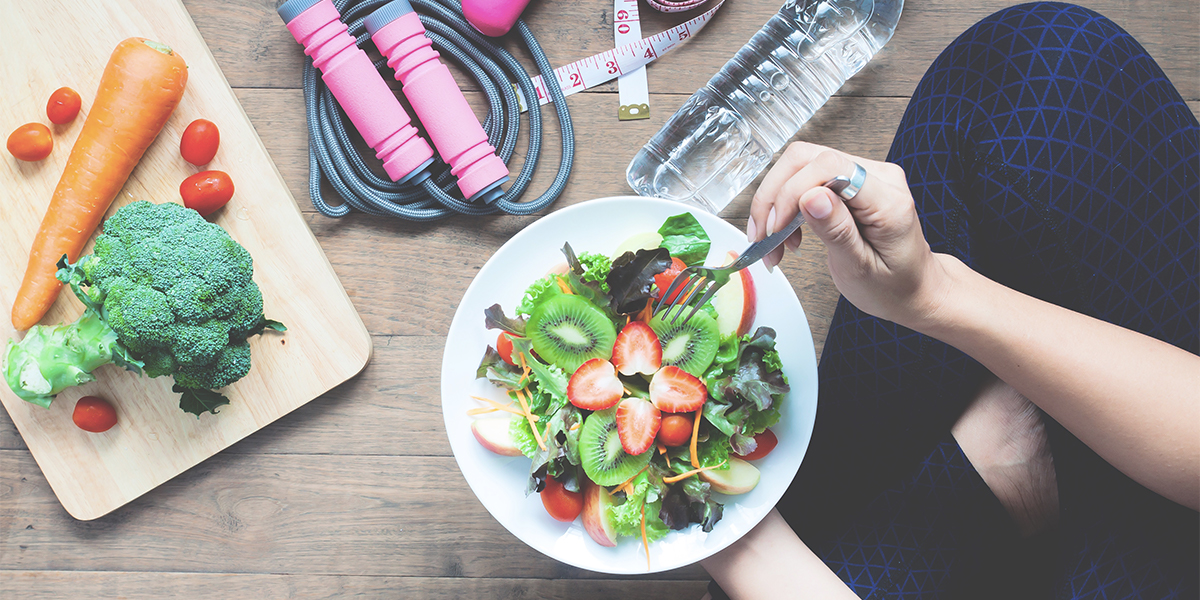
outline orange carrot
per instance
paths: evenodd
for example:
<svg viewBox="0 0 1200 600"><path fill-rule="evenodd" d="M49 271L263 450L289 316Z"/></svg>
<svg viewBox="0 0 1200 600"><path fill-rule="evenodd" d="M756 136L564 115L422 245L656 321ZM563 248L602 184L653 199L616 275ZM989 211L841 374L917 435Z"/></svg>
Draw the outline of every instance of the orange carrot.
<svg viewBox="0 0 1200 600"><path fill-rule="evenodd" d="M27 329L38 322L55 302L62 284L55 277L58 261L65 255L75 261L147 148L156 137L181 99L187 78L187 68L182 58L163 45L140 38L130 38L117 45L103 73L94 102L75 144L33 244L26 272L12 310L12 323L19 330Z"/></svg>
<svg viewBox="0 0 1200 600"><path fill-rule="evenodd" d="M697 454L698 442L698 431L702 414L702 410L697 410L695 413L695 417L693 425L693 430L689 446L690 459L690 463L692 467L696 468L700 467Z"/></svg>
<svg viewBox="0 0 1200 600"><path fill-rule="evenodd" d="M700 467L675 476L665 477L661 480L665 483L675 483L704 471L718 468L724 465L726 461L723 461L716 465L705 467Z"/></svg>

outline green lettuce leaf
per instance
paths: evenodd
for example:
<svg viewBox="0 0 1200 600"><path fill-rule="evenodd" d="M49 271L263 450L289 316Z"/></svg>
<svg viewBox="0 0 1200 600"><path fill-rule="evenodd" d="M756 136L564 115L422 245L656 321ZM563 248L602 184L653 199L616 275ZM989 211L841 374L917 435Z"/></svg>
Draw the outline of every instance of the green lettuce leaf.
<svg viewBox="0 0 1200 600"><path fill-rule="evenodd" d="M520 380L523 374L521 369L507 363L494 348L488 345L477 369L476 377L481 378L485 377L496 386L511 390L521 389L525 385Z"/></svg>
<svg viewBox="0 0 1200 600"><path fill-rule="evenodd" d="M606 293L610 292L606 279L611 270L612 262L610 258L602 254L585 252L578 256L580 262L586 270L582 276L582 280L587 283L594 282L598 284L602 292Z"/></svg>
<svg viewBox="0 0 1200 600"><path fill-rule="evenodd" d="M663 237L660 246L667 249L673 257L678 258L687 265L691 266L702 263L708 255L711 243L707 233L691 213L682 213L668 218L658 231Z"/></svg>
<svg viewBox="0 0 1200 600"><path fill-rule="evenodd" d="M540 450L534 436L528 420L524 418L513 418L510 424L510 435L514 443L526 457L533 459Z"/></svg>
<svg viewBox="0 0 1200 600"><path fill-rule="evenodd" d="M531 284L526 290L520 302L515 309L515 314L527 316L531 314L534 309L549 298L563 293L557 284L556 275L547 275Z"/></svg>
<svg viewBox="0 0 1200 600"><path fill-rule="evenodd" d="M647 540L654 541L666 535L671 530L660 518L663 497L667 491L667 486L662 483L662 473L653 462L651 467L639 474L632 482L627 493L614 495L614 503L608 508L613 519L614 528L618 536L631 536L640 538L643 509L645 515Z"/></svg>
<svg viewBox="0 0 1200 600"><path fill-rule="evenodd" d="M738 454L746 454L755 448L753 437L780 420L779 401L790 390L775 346L775 333L771 328L761 327L753 334L737 340L737 354L730 354L727 340L723 340L718 352L718 358L704 374L711 398L702 408L706 422L728 438L728 444Z"/></svg>
<svg viewBox="0 0 1200 600"><path fill-rule="evenodd" d="M525 335L525 327L526 321L522 318L512 319L508 318L499 304L494 304L484 310L485 320L485 328L490 329L499 329L516 336L521 337Z"/></svg>

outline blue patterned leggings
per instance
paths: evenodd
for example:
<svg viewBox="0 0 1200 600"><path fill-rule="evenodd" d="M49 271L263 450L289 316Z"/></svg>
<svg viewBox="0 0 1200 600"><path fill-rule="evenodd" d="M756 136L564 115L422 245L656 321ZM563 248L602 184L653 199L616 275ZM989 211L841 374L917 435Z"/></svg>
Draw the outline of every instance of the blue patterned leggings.
<svg viewBox="0 0 1200 600"><path fill-rule="evenodd" d="M925 233L934 251L955 255L985 276L1025 293L1168 342L1197 354L1200 350L1200 276L1197 263L1200 143L1197 121L1155 62L1127 32L1091 10L1058 3L1035 3L1007 8L981 21L955 40L934 62L914 92L887 158L905 168ZM1057 474L1061 512L1056 530L1024 540L948 432L979 388L987 371L971 358L936 340L863 313L841 299L821 358L819 403L814 434L803 467L778 509L806 542L863 598L1197 598L1198 514L1155 495L1110 466L1044 414Z"/></svg>

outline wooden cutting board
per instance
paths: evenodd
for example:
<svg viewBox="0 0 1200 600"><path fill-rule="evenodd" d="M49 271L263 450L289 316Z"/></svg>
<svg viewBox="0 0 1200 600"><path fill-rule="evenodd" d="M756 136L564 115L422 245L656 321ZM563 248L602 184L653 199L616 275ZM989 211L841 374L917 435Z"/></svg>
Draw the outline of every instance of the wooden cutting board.
<svg viewBox="0 0 1200 600"><path fill-rule="evenodd" d="M4 136L26 121L49 124L44 110L50 93L62 85L76 89L83 98L83 112L72 124L52 127L56 149L47 160L25 164L0 150L0 342L20 335L8 319L35 234L96 91L102 70L117 42L129 37L145 37L171 46L190 66L184 98L129 180L112 210L131 201L179 202L179 182L199 170L179 156L179 139L187 124L198 118L210 119L221 128L221 147L209 168L229 172L237 190L230 204L212 217L255 257L255 279L263 291L266 316L286 323L287 334L269 334L252 338L253 367L247 377L223 390L232 402L216 415L193 416L180 410L169 378L149 379L107 365L97 370L98 381L61 393L48 410L23 402L0 382L0 398L65 509L77 519L91 520L116 509L359 373L370 357L370 337L261 142L180 0L0 0L0 129ZM105 434L90 434L75 427L70 416L76 401L82 395L100 395L116 404L120 423ZM42 324L72 321L82 312L82 306L66 288ZM303 106L296 106L296 118L303 118Z"/></svg>

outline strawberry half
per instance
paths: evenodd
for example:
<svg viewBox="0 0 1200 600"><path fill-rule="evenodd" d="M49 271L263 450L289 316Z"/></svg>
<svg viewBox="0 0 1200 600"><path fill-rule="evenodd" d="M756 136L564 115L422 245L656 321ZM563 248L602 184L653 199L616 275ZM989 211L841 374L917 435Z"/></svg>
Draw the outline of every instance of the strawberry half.
<svg viewBox="0 0 1200 600"><path fill-rule="evenodd" d="M674 413L689 412L699 409L705 402L707 395L707 387L698 378L675 366L665 366L654 375L649 387L650 398L655 407L664 412Z"/></svg>
<svg viewBox="0 0 1200 600"><path fill-rule="evenodd" d="M650 449L653 444L661 423L661 412L650 402L642 398L630 396L621 401L617 407L615 417L619 439L625 452L630 455L639 455Z"/></svg>
<svg viewBox="0 0 1200 600"><path fill-rule="evenodd" d="M593 358L583 363L570 378L567 388L568 399L576 407L587 410L601 410L609 408L616 404L624 394L624 388L617 376L615 368L609 361L599 358Z"/></svg>
<svg viewBox="0 0 1200 600"><path fill-rule="evenodd" d="M632 375L636 373L653 374L661 367L662 359L662 348L656 335L653 330L647 323L640 321L632 321L617 335L612 354L612 361L619 372L624 375Z"/></svg>

